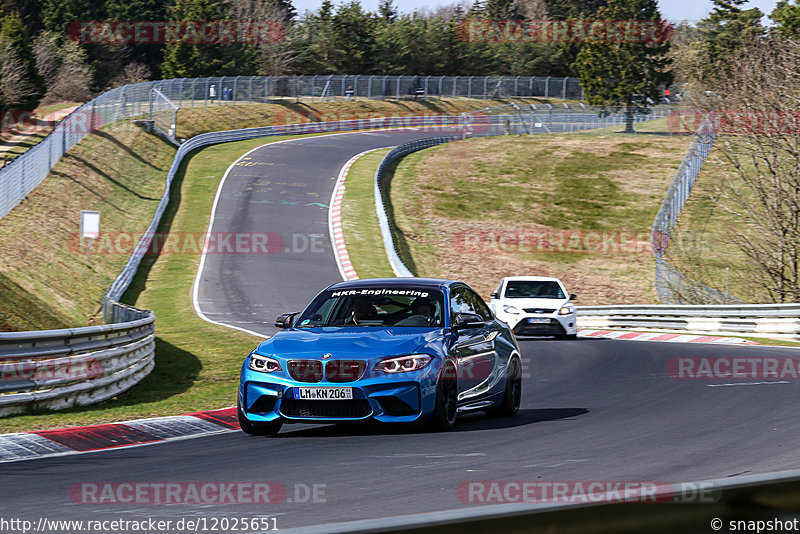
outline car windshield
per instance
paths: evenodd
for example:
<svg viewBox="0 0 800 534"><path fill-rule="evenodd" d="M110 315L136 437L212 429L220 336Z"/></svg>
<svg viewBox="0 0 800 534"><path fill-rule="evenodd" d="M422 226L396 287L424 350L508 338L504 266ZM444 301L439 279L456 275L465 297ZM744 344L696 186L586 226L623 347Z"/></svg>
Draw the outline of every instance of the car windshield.
<svg viewBox="0 0 800 534"><path fill-rule="evenodd" d="M318 296L296 321L295 326L299 328L324 327L334 326L341 327L363 326L432 327L441 327L443 323L443 293L438 290L407 288L384 288L377 287L326 291Z"/></svg>
<svg viewBox="0 0 800 534"><path fill-rule="evenodd" d="M538 298L561 299L567 298L558 283L554 281L509 281L506 287L504 298Z"/></svg>

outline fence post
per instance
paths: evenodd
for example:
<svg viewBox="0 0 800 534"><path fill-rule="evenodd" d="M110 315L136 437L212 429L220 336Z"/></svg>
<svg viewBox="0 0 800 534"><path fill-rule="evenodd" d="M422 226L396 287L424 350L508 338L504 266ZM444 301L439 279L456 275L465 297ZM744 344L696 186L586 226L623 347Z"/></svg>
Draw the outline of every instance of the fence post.
<svg viewBox="0 0 800 534"><path fill-rule="evenodd" d="M545 80L545 93L544 97L547 98L549 98L549 81L551 78L549 75Z"/></svg>
<svg viewBox="0 0 800 534"><path fill-rule="evenodd" d="M566 99L566 92L568 77L565 77L563 81L562 90L562 99Z"/></svg>

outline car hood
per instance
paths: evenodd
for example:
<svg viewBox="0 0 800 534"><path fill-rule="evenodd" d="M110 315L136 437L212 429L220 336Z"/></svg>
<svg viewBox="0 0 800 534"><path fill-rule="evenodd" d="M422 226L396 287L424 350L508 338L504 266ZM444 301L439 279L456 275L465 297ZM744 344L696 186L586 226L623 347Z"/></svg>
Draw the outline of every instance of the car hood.
<svg viewBox="0 0 800 534"><path fill-rule="evenodd" d="M350 358L354 356L373 356L410 354L422 346L442 337L443 333L442 329L403 327L394 328L358 327L326 327L309 329L292 329L279 332L269 339L259 344L257 351L262 354L286 355L312 357L319 357L323 354L330 353L334 359L341 358Z"/></svg>
<svg viewBox="0 0 800 534"><path fill-rule="evenodd" d="M510 305L520 309L527 308L550 309L558 310L561 306L569 300L567 299L545 298L516 298L512 299L504 299L501 304Z"/></svg>

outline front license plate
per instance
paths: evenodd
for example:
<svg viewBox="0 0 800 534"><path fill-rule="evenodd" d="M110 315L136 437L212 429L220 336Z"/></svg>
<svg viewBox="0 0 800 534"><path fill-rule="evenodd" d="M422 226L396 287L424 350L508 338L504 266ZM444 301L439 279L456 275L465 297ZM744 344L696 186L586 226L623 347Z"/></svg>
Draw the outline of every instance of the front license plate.
<svg viewBox="0 0 800 534"><path fill-rule="evenodd" d="M294 393L295 399L312 400L349 400L353 399L352 388L347 387L343 388L307 387L296 387Z"/></svg>
<svg viewBox="0 0 800 534"><path fill-rule="evenodd" d="M550 319L548 318L528 318L527 320L529 324L539 324L550 323Z"/></svg>

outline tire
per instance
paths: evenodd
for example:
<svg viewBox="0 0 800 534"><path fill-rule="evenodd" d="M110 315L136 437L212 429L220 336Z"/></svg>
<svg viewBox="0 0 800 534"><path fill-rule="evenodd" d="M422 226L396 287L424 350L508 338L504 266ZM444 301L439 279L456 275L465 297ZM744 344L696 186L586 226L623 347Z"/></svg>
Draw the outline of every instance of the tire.
<svg viewBox="0 0 800 534"><path fill-rule="evenodd" d="M512 358L507 373L506 386L502 401L500 405L494 408L487 410L487 415L494 417L500 417L513 416L517 414L519 410L521 399L521 384L522 378L521 365L518 358Z"/></svg>
<svg viewBox="0 0 800 534"><path fill-rule="evenodd" d="M250 435L261 436L276 436L284 424L280 421L266 423L254 422L247 419L237 402L237 414L240 427L243 432Z"/></svg>
<svg viewBox="0 0 800 534"><path fill-rule="evenodd" d="M564 339L571 340L576 340L577 338L577 334L568 334L564 336Z"/></svg>
<svg viewBox="0 0 800 534"><path fill-rule="evenodd" d="M452 365L447 365L442 371L437 387L434 412L424 424L425 429L429 431L444 431L452 429L455 424L457 413L457 402L458 390L456 372Z"/></svg>

